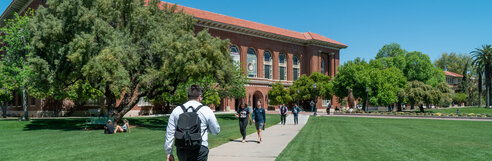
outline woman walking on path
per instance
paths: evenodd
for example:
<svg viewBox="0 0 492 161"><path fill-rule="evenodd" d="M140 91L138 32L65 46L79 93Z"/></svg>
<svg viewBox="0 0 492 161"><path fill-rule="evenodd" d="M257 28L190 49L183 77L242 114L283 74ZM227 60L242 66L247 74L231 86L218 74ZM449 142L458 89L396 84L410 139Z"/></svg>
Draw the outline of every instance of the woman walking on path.
<svg viewBox="0 0 492 161"><path fill-rule="evenodd" d="M246 129L249 119L249 124L251 125L252 120L250 114L249 108L247 108L246 104L243 104L241 108L239 109L235 115L236 118L239 118L239 122L240 132L242 136L242 143L245 143L246 133Z"/></svg>
<svg viewBox="0 0 492 161"><path fill-rule="evenodd" d="M262 141L261 136L262 131L266 125L266 121L265 110L261 105L261 104L258 100L258 108L256 108L253 112L253 124L254 122L257 130L258 136L258 143L260 143Z"/></svg>

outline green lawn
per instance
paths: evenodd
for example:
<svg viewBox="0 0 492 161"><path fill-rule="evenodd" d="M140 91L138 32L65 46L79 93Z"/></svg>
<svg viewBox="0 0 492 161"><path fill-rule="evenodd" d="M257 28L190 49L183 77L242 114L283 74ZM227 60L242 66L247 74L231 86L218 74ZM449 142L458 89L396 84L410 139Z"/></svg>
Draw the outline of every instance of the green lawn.
<svg viewBox="0 0 492 161"><path fill-rule="evenodd" d="M447 160L491 160L492 156L492 122L464 121L436 120L400 119L366 118L334 117L311 117L307 124L282 152L276 160L285 161L289 161L308 160L312 161L327 160Z"/></svg>
<svg viewBox="0 0 492 161"><path fill-rule="evenodd" d="M0 152L2 152L0 157L2 161L7 160L165 160L164 146L165 136L165 130L167 123L167 117L159 117L157 118L128 118L131 125L137 125L138 127L132 129L132 133L119 133L115 135L109 135L103 134L103 130L82 130L84 119L61 119L35 120L28 122L21 122L13 120L0 120ZM225 114L221 115L216 115L222 130L218 136L209 135L209 147L214 147L240 137L238 121L232 114ZM280 122L278 115L267 115L267 125L270 126ZM254 125L248 127L248 133L254 133Z"/></svg>
<svg viewBox="0 0 492 161"><path fill-rule="evenodd" d="M487 108L471 107L469 108L458 108L461 114L462 113L466 113L483 114L492 114L492 109ZM444 109L427 109L424 111L430 111L434 113L456 113L457 108L446 108Z"/></svg>

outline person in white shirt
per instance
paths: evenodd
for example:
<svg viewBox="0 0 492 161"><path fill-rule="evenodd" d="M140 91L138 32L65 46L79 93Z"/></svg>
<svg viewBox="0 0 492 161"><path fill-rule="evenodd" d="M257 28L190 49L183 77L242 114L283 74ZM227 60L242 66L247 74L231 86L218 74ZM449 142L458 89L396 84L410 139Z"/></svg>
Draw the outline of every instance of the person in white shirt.
<svg viewBox="0 0 492 161"><path fill-rule="evenodd" d="M220 131L220 127L216 118L212 110L207 106L202 106L197 112L198 116L201 121L201 130L202 138L201 147L196 150L192 150L176 148L179 161L196 160L202 160L206 161L208 158L208 135L207 131L215 135L217 135ZM175 108L172 112L169 118L167 127L166 131L165 150L167 154L167 161L174 161L173 150L173 145L175 132L179 117L183 112L182 108ZM183 104L184 107L188 107L192 106L194 109L203 104L199 103L202 101L202 93L203 89L198 85L192 85L188 91L188 97L189 101ZM191 109L188 109L188 112L191 112Z"/></svg>

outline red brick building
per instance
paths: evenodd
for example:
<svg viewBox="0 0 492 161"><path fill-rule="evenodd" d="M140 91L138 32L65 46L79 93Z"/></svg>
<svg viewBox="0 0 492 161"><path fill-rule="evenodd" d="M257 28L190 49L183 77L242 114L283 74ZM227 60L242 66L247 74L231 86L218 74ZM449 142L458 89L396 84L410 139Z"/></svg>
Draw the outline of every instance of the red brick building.
<svg viewBox="0 0 492 161"><path fill-rule="evenodd" d="M344 49L348 46L331 39L312 32L298 32L267 25L223 15L192 8L179 6L184 12L193 15L198 21L195 28L196 32L208 28L210 34L231 41L231 54L234 60L241 63L241 68L246 69L246 74L250 80L246 87L246 98L242 100L224 99L221 101L221 105L217 107L216 111L224 111L233 110L239 102L244 101L256 106L255 102L260 101L263 107L268 101L268 92L271 88L272 84L279 81L287 87L302 75L309 75L314 72L319 72L333 77L337 72L337 68L339 65L340 49ZM14 12L18 12L26 10L26 8L36 8L41 4L45 3L46 0L14 0L2 15L0 20L11 18ZM144 102L145 106L137 106L130 113L140 114L144 110L150 109L149 105ZM318 109L322 109L328 100L336 100L329 98L323 98L324 101L319 100L317 105Z"/></svg>

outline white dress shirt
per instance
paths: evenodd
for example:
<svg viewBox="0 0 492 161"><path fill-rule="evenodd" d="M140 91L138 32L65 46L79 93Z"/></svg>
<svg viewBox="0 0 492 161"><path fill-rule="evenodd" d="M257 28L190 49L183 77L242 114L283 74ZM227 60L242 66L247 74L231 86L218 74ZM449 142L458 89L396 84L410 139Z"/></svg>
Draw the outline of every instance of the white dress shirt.
<svg viewBox="0 0 492 161"><path fill-rule="evenodd" d="M220 131L220 127L216 118L212 110L207 106L202 106L197 113L201 121L201 127L202 141L202 145L208 147L208 133L205 131L208 127L208 131L216 136ZM174 140L174 136L179 115L183 113L183 111L180 106L176 106L172 112L169 118L166 133L165 150L168 155L172 154ZM191 100L182 105L187 109L191 106L195 109L202 104L194 100ZM191 109L188 111L191 112Z"/></svg>

